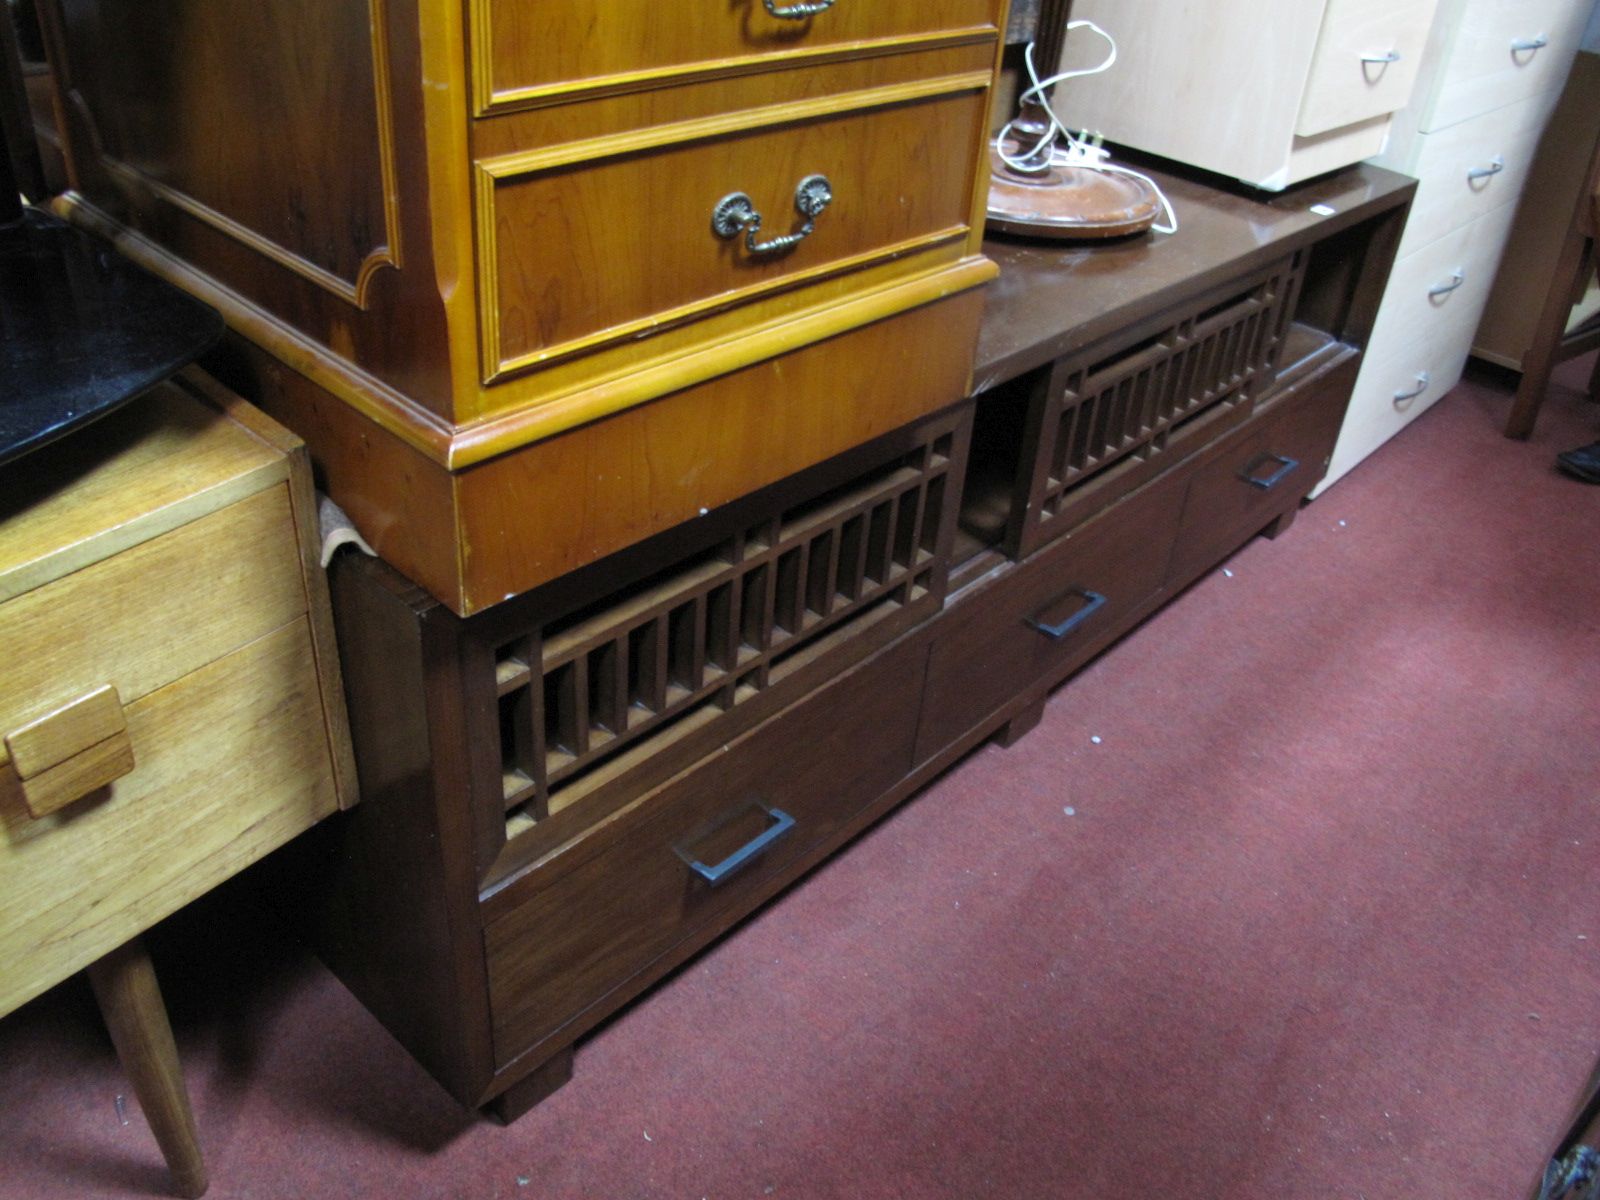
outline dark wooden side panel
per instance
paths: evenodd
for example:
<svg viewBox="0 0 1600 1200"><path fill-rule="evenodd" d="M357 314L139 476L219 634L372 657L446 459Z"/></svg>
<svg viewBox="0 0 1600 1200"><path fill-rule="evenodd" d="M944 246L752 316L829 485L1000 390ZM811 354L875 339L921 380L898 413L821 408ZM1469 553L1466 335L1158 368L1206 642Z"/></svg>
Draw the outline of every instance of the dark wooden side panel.
<svg viewBox="0 0 1600 1200"><path fill-rule="evenodd" d="M428 646L443 609L383 565L348 552L335 561L330 580L356 756L362 785L362 803L304 838L293 856L300 922L328 965L413 1055L464 1105L475 1105L489 1072L486 997L473 882L463 742L456 719L427 709L450 680L439 678L439 654Z"/></svg>

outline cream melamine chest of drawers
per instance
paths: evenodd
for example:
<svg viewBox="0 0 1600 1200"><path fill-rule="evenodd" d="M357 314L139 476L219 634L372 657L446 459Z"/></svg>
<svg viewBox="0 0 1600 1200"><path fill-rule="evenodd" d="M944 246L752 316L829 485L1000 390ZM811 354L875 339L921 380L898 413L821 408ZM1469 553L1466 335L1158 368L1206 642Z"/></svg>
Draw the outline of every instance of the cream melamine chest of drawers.
<svg viewBox="0 0 1600 1200"><path fill-rule="evenodd" d="M1114 0L1078 0L1072 15L1097 22L1117 39L1120 56L1108 72L1063 83L1056 104L1067 124L1097 130L1112 140L1274 190L1371 156L1382 150L1390 115L1409 101L1436 0L1351 0L1265 5L1238 3L1127 4ZM1083 66L1101 53L1098 38L1069 38L1064 65Z"/></svg>
<svg viewBox="0 0 1600 1200"><path fill-rule="evenodd" d="M1577 50L1593 0L1441 0L1411 106L1396 116L1390 144L1377 162L1419 178L1417 196L1375 330L1323 489L1332 484L1451 389L1459 379L1486 305L1536 148ZM1448 292L1428 293L1453 284L1458 272L1463 282Z"/></svg>

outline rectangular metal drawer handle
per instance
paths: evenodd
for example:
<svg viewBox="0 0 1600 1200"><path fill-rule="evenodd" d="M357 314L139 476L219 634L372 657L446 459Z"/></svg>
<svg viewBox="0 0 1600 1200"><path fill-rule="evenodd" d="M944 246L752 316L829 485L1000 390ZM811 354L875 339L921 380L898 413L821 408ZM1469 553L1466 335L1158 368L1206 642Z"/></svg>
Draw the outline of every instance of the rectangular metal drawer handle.
<svg viewBox="0 0 1600 1200"><path fill-rule="evenodd" d="M1066 594L1079 595L1086 601L1085 605L1060 624L1052 625L1046 624L1035 618L1025 618L1025 624L1055 641L1063 639L1089 619L1108 602L1105 595L1082 588L1074 588Z"/></svg>
<svg viewBox="0 0 1600 1200"><path fill-rule="evenodd" d="M681 849L675 849L675 853L688 864L691 870L705 880L711 887L716 887L753 860L794 828L796 820L784 811L757 803L752 806L760 809L775 823L716 864L708 866Z"/></svg>
<svg viewBox="0 0 1600 1200"><path fill-rule="evenodd" d="M1296 470L1300 464L1297 459L1270 453L1263 453L1253 458L1239 474L1240 479L1253 487L1263 490L1270 490ZM1259 476L1258 471L1268 463L1279 463L1278 468L1266 477Z"/></svg>

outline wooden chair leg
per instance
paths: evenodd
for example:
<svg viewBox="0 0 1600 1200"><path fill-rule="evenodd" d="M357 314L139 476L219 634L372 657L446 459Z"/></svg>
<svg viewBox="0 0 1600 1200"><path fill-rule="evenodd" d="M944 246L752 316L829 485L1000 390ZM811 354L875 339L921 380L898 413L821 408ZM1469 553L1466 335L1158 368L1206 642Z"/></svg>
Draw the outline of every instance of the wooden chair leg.
<svg viewBox="0 0 1600 1200"><path fill-rule="evenodd" d="M141 938L136 937L90 966L87 972L123 1068L130 1081L169 1168L178 1194L191 1200L204 1194L209 1184L172 1032L153 968Z"/></svg>
<svg viewBox="0 0 1600 1200"><path fill-rule="evenodd" d="M1573 303L1572 294L1581 272L1585 282L1594 246L1576 230L1570 230L1565 239L1552 276L1553 281L1535 327L1533 338L1522 360L1522 376L1505 429L1507 438L1525 439L1531 434L1549 382Z"/></svg>

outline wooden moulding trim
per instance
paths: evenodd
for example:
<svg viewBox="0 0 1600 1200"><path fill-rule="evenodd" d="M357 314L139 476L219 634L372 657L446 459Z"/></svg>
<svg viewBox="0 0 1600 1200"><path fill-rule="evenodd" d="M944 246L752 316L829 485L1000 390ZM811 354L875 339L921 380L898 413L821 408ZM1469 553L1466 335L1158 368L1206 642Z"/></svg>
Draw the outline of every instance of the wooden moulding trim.
<svg viewBox="0 0 1600 1200"><path fill-rule="evenodd" d="M497 182L582 162L587 163L656 149L666 146L725 137L730 134L787 124L795 124L966 91L978 91L990 88L991 79L989 71L976 71L744 110L555 146L480 159L476 166L486 177Z"/></svg>
<svg viewBox="0 0 1600 1200"><path fill-rule="evenodd" d="M483 382L490 385L533 369L652 333L667 330L718 311L733 308L765 296L792 290L966 238L970 229L965 225L959 225L851 256L834 260L809 269L723 293L616 326L548 348L505 359L499 358L498 325L492 318L497 309L486 296L483 309L486 337L493 340L487 348L488 362L498 364ZM492 289L496 286L494 258L485 261L480 275Z"/></svg>
<svg viewBox="0 0 1600 1200"><path fill-rule="evenodd" d="M998 267L983 257L970 257L841 303L795 317L784 317L687 354L526 409L517 410L460 428L450 447L448 465L453 471L475 465L525 445L654 399L980 285L998 275Z"/></svg>
<svg viewBox="0 0 1600 1200"><path fill-rule="evenodd" d="M368 0L380 179L383 199L384 241L365 255L352 281L300 255L177 188L122 161L99 154L100 166L132 188L149 192L186 215L363 311L367 306L367 292L372 278L382 267L402 268L402 259L391 74L388 58L388 40L385 25L387 0ZM92 116L85 107L84 114L92 123Z"/></svg>
<svg viewBox="0 0 1600 1200"><path fill-rule="evenodd" d="M985 257L971 256L802 315L781 317L694 351L526 408L454 429L382 381L358 369L242 297L191 267L142 235L120 225L75 193L70 191L55 201L58 212L108 240L134 261L220 310L230 327L409 446L454 472L608 415L983 284L998 275L998 267Z"/></svg>
<svg viewBox="0 0 1600 1200"><path fill-rule="evenodd" d="M336 396L392 434L441 464L449 463L451 427L395 389L341 359L232 290L201 273L143 235L119 224L75 192L66 192L52 204L58 214L107 239L133 261L218 309L232 328L305 377Z"/></svg>
<svg viewBox="0 0 1600 1200"><path fill-rule="evenodd" d="M993 25L978 25L955 30L871 39L757 55L749 55L545 84L496 90L493 81L493 36L489 0L473 0L471 7L473 50L473 94L475 115L482 117L569 101L755 74L800 67L811 67L857 59L948 48L999 40L999 29Z"/></svg>

